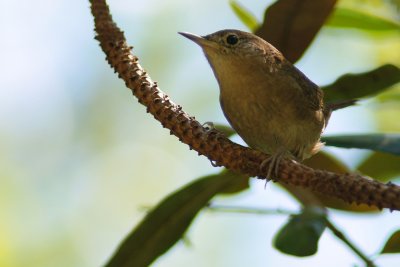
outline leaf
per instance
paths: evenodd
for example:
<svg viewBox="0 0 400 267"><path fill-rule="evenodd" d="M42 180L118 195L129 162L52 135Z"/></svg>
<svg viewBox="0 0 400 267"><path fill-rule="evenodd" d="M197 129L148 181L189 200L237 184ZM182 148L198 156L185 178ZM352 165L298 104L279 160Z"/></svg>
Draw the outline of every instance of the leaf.
<svg viewBox="0 0 400 267"><path fill-rule="evenodd" d="M359 165L357 169L362 173L380 181L385 182L400 176L400 158L397 156L380 152L374 152L369 156Z"/></svg>
<svg viewBox="0 0 400 267"><path fill-rule="evenodd" d="M366 134L362 135L347 135L325 136L320 139L327 144L325 145L347 148L352 148L367 149L379 151L389 153L396 155L400 155L400 134ZM400 163L400 157L399 160Z"/></svg>
<svg viewBox="0 0 400 267"><path fill-rule="evenodd" d="M356 28L361 30L374 31L387 31L400 30L400 25L398 22L390 20L386 18L380 17L353 9L341 8L336 8L334 12L325 25L330 27L347 28Z"/></svg>
<svg viewBox="0 0 400 267"><path fill-rule="evenodd" d="M259 23L253 14L252 15L249 11L236 1L230 1L230 5L233 10L235 13L245 26L247 26L252 32L256 30L258 28L259 24Z"/></svg>
<svg viewBox="0 0 400 267"><path fill-rule="evenodd" d="M380 254L391 253L400 253L400 230L398 230L392 234L386 243Z"/></svg>
<svg viewBox="0 0 400 267"><path fill-rule="evenodd" d="M282 52L285 57L292 63L296 62L303 54L308 47L331 13L336 3L336 0L279 0L267 8L263 24L254 33L269 42Z"/></svg>
<svg viewBox="0 0 400 267"><path fill-rule="evenodd" d="M291 217L288 223L280 229L274 240L274 246L280 251L284 253L300 257L309 256L315 254L318 248L318 241L326 227L326 215L323 209L314 207L310 207L305 209L304 209L302 213Z"/></svg>
<svg viewBox="0 0 400 267"><path fill-rule="evenodd" d="M324 97L326 102L332 102L351 99L356 99L377 94L383 91L389 87L399 82L400 82L400 68L390 64L386 64L375 69L367 72L356 74L346 74L337 79L333 84L321 87L324 91Z"/></svg>
<svg viewBox="0 0 400 267"><path fill-rule="evenodd" d="M206 205L212 197L228 188L236 183L242 183L242 179L248 179L245 176L228 171L224 171L219 174L207 176L197 180L189 184L168 196L157 205L128 236L122 243L106 266L110 267L147 266L171 247L181 238L200 209Z"/></svg>

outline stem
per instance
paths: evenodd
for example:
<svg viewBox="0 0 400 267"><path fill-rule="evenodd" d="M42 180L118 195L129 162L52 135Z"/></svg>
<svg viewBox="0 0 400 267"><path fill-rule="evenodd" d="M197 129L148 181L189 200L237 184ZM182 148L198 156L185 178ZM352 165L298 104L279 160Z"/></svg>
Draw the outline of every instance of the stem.
<svg viewBox="0 0 400 267"><path fill-rule="evenodd" d="M295 212L287 210L279 209L273 209L257 208L249 207L237 206L233 206L215 205L210 203L206 208L211 211L216 212L237 213L253 214L270 215L293 215L296 213Z"/></svg>
<svg viewBox="0 0 400 267"><path fill-rule="evenodd" d="M364 261L367 267L376 267L372 260L371 260L358 248L344 235L344 233L335 226L327 219L326 220L326 224L327 226L335 236L341 240L356 254Z"/></svg>

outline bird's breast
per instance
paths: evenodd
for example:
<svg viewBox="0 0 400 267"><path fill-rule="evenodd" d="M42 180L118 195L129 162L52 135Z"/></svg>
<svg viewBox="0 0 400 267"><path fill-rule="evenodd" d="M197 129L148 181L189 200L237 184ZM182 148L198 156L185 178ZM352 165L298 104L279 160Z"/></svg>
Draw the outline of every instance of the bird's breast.
<svg viewBox="0 0 400 267"><path fill-rule="evenodd" d="M226 82L220 85L220 100L223 111L227 119L231 125L248 145L252 147L268 153L273 153L283 148L291 152L301 159L305 157L319 141L323 126L322 111L307 110L306 105L306 101L302 97L298 97L298 92L297 88L290 88L286 84L278 83L265 77L261 79L247 76L242 74L238 77Z"/></svg>

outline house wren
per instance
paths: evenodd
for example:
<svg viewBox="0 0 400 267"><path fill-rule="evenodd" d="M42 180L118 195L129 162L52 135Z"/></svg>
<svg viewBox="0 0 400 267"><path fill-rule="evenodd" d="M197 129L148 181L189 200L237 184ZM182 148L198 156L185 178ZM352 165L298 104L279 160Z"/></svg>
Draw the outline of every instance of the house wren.
<svg viewBox="0 0 400 267"><path fill-rule="evenodd" d="M193 41L201 47L212 68L220 88L220 102L225 116L231 125L250 147L272 155L261 165L262 169L268 165L268 178L276 178L280 160L286 158L301 161L317 153L324 146L320 141L320 136L328 121L332 108L324 104L322 90L293 65L273 46L258 36L237 30L223 30L204 36L199 36L189 33L179 32L185 37Z"/></svg>

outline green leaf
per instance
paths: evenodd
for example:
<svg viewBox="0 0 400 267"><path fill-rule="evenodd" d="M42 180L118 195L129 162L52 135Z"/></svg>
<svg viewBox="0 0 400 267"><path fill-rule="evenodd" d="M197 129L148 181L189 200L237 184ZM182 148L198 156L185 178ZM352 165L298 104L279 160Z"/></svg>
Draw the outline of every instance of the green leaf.
<svg viewBox="0 0 400 267"><path fill-rule="evenodd" d="M358 166L357 170L364 174L374 178L380 181L385 182L400 176L400 158L394 155L380 152L375 152L370 155L362 162Z"/></svg>
<svg viewBox="0 0 400 267"><path fill-rule="evenodd" d="M384 247L380 253L382 254L389 253L400 253L400 230L398 230L392 234L386 243Z"/></svg>
<svg viewBox="0 0 400 267"><path fill-rule="evenodd" d="M380 17L353 9L341 8L336 8L334 14L327 20L326 26L342 28L355 28L363 30L374 31L387 31L400 30L400 24L397 22L386 18Z"/></svg>
<svg viewBox="0 0 400 267"><path fill-rule="evenodd" d="M252 32L259 27L259 23L253 14L236 1L232 1L234 0L230 1L230 5L234 12L242 22L243 24L249 28Z"/></svg>
<svg viewBox="0 0 400 267"><path fill-rule="evenodd" d="M367 72L356 74L346 74L337 79L333 84L321 87L324 91L324 97L326 102L332 102L353 99L357 99L368 96L375 95L383 91L389 87L399 82L400 82L400 68L390 64L386 64L375 69Z"/></svg>
<svg viewBox="0 0 400 267"><path fill-rule="evenodd" d="M292 255L301 257L313 255L317 252L319 239L326 227L326 215L323 209L316 207L309 207L304 209L302 213L291 217L288 223L279 231L274 240L274 246L281 252Z"/></svg>
<svg viewBox="0 0 400 267"><path fill-rule="evenodd" d="M171 247L181 238L200 209L206 205L212 197L237 183L242 183L242 179L249 179L241 174L237 174L230 171L224 171L219 174L207 176L191 183L173 193L160 202L124 240L106 266L109 267L147 266Z"/></svg>
<svg viewBox="0 0 400 267"><path fill-rule="evenodd" d="M355 148L375 150L393 154L400 155L400 134L366 134L362 135L345 135L329 136L325 136L321 138L323 142L326 142L326 145L347 148Z"/></svg>

